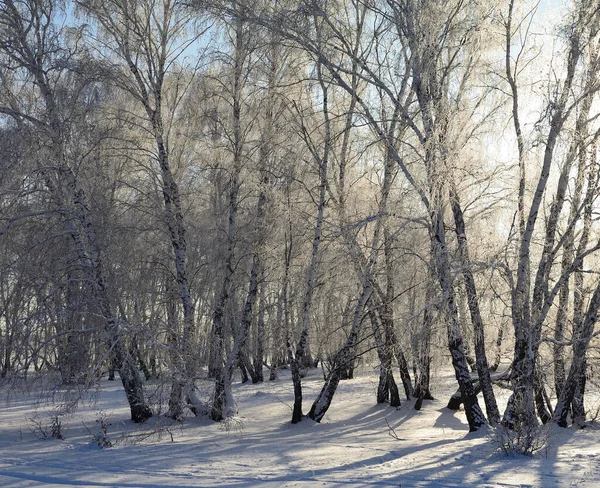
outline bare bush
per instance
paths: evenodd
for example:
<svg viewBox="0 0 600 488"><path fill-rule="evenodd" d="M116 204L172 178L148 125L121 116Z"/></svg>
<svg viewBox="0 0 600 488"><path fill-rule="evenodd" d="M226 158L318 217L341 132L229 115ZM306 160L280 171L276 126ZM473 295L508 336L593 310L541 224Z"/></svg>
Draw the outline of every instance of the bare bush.
<svg viewBox="0 0 600 488"><path fill-rule="evenodd" d="M504 454L508 456L516 454L518 455L531 456L535 453L541 451L547 452L549 446L550 428L548 424L546 425L527 426L523 425L516 428L511 428L501 425L495 428L490 435L490 441L498 447Z"/></svg>
<svg viewBox="0 0 600 488"><path fill-rule="evenodd" d="M94 431L91 429L84 423L83 424L86 429L92 438L92 442L98 446L101 449L113 447L114 444L108 433L108 429L112 424L108 422L107 418L105 413L101 411L98 417L95 421L97 425L99 430Z"/></svg>

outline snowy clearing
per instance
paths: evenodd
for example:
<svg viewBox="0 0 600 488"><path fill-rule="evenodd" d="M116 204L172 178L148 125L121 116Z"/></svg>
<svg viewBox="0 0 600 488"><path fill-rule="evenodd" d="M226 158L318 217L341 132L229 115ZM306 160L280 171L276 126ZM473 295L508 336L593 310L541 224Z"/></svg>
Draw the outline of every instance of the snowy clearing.
<svg viewBox="0 0 600 488"><path fill-rule="evenodd" d="M423 411L414 411L412 402L406 402L397 410L374 402L377 379L375 373L363 372L356 379L343 382L322 425L306 420L296 425L289 424L292 402L290 373L284 370L277 381L254 385L235 385L235 392L241 416L227 427L206 420L192 418L180 425L155 418L141 427L129 421L129 410L119 382L102 381L99 395L81 405L78 411L62 419L63 440L41 439L35 422L42 426L49 425L53 405L33 395L16 399L15 394L2 408L0 447L0 486L176 487L251 486L288 487L346 486L353 487L466 487L561 486L595 487L600 483L600 428L593 423L583 430L552 428L549 449L530 457L505 457L489 439L489 432L469 434L463 412L452 412L444 407L455 383L450 375L441 378L436 386L437 400L424 403ZM306 410L322 384L320 372L314 369L304 380ZM113 447L102 449L92 442L92 434L100 434L100 416L108 423L107 436Z"/></svg>

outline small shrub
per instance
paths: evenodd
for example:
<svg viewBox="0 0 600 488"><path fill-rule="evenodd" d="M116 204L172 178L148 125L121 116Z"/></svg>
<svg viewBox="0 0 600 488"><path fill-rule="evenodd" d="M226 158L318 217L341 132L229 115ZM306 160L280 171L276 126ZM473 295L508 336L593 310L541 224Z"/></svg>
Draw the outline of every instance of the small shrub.
<svg viewBox="0 0 600 488"><path fill-rule="evenodd" d="M491 441L506 455L512 455L517 454L519 455L530 456L539 451L547 451L549 444L550 429L549 425L543 425L539 426L522 426L514 429L504 426L500 426L495 428L490 436Z"/></svg>
<svg viewBox="0 0 600 488"><path fill-rule="evenodd" d="M109 448L113 446L113 442L110 437L108 433L108 429L112 424L108 422L108 421L104 412L100 412L97 420L95 421L97 425L99 430L93 432L88 426L84 424L84 426L92 438L92 442L97 445L100 449Z"/></svg>
<svg viewBox="0 0 600 488"><path fill-rule="evenodd" d="M149 440L158 442L162 442L167 437L171 442L175 442L175 429L183 430L183 421L175 420L165 417L159 417L155 416L152 420L147 422L142 425L133 433L128 434L124 439L124 441L133 445Z"/></svg>
<svg viewBox="0 0 600 488"><path fill-rule="evenodd" d="M45 423L37 417L32 417L27 419L29 429L34 436L38 439L43 440L48 439L49 435L48 427L46 423Z"/></svg>
<svg viewBox="0 0 600 488"><path fill-rule="evenodd" d="M62 432L62 423L59 414L55 413L49 415L49 421L45 421L36 417L28 418L29 429L35 437L41 440L52 438L62 440L66 439L65 438Z"/></svg>
<svg viewBox="0 0 600 488"><path fill-rule="evenodd" d="M50 421L50 431L51 437L60 440L64 440L64 436L62 433L62 425L61 420L58 414L50 416L51 423Z"/></svg>
<svg viewBox="0 0 600 488"><path fill-rule="evenodd" d="M224 430L227 434L232 433L236 433L240 436L244 435L245 420L243 417L233 416L229 416L224 419L220 422L220 426L222 430Z"/></svg>

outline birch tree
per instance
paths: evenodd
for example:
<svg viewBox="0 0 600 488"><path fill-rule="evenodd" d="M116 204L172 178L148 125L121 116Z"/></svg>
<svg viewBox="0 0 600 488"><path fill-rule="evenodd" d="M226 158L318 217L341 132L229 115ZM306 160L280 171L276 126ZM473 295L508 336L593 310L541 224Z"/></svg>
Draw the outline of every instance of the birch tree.
<svg viewBox="0 0 600 488"><path fill-rule="evenodd" d="M164 206L164 221L167 228L172 250L178 292L183 311L183 325L181 333L175 332L177 346L172 350L173 374L171 396L169 403L169 417L180 418L187 397L194 408L192 374L187 367L192 354L195 316L194 305L188 275L186 225L181 194L172 166L169 139L174 112L181 101L188 82L179 81L172 104L167 103L167 77L179 69L176 63L184 63L186 52L206 30L194 22L195 16L178 0L162 2L153 1L99 2L82 0L79 5L99 23L97 41L121 62L115 73L114 81L135 99L143 110L146 128L154 143L153 156L156 160L161 178L161 189Z"/></svg>
<svg viewBox="0 0 600 488"><path fill-rule="evenodd" d="M83 89L98 79L98 71L81 52L67 45L64 38L65 32L56 25L57 7L53 2L34 1L18 3L7 1L2 3L0 10L0 49L8 68L22 72L24 85L3 86L3 97L0 113L12 118L17 125L38 137L37 171L52 198L52 203L59 214L66 233L71 237L78 264L86 279L89 294L93 296L98 312L105 322L106 340L109 354L113 357L128 399L132 421L142 422L153 415L145 401L141 378L123 342L123 324L114 313L102 258L86 192L74 169L80 161L70 160L70 124L86 123L79 111ZM24 86L33 89L36 97L34 106L23 105L17 92Z"/></svg>
<svg viewBox="0 0 600 488"><path fill-rule="evenodd" d="M542 403L539 379L536 379L536 362L539 356L539 349L542 327L557 294L574 269L572 265L560 275L554 286L550 287L550 275L559 251L565 243L565 238L573 231L578 217L567 223L567 228L561 239L557 240L556 235L559 218L563 206L566 187L565 175L569 173L572 160L565 163L557 188L557 194L545 224L545 241L543 251L533 280L532 262L533 258L532 245L544 197L549 191L552 163L557 159L556 150L568 119L579 106L583 98L572 99L571 95L578 81L578 68L585 45L589 45L590 25L597 13L591 4L584 2L577 12L573 12L566 27L569 34L567 40L567 55L564 66L564 73L549 108L541 170L529 206L524 211L523 225L518 244L516 275L512 289L512 320L515 333L515 345L511 376L513 392L504 415L504 421L517 430L537 425L536 400L543 420L550 420ZM515 68L511 62L510 52L513 32L512 27L513 3L509 2L506 20L507 77L511 90L513 105L513 121L518 142L519 154L521 159L523 138L520 121L519 92ZM580 262L586 253L593 252L593 247L575 258L574 263ZM525 187L524 175L521 174L519 188ZM519 203L522 199L522 191L519 189ZM576 213L581 216L581 207Z"/></svg>

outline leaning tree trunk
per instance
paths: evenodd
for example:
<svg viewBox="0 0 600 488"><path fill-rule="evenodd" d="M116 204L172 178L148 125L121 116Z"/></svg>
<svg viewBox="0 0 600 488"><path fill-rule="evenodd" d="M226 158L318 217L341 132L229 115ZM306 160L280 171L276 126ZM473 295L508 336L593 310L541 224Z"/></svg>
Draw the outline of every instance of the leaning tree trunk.
<svg viewBox="0 0 600 488"><path fill-rule="evenodd" d="M567 425L567 417L571 404L577 412L577 423L582 424L582 405L583 389L585 385L585 357L596 320L596 315L600 306L600 283L597 288L589 303L587 312L584 317L584 301L583 286L584 282L583 261L579 260L574 276L573 322L574 326L573 337L574 344L573 349L573 357L569 374L559 397L554 413L553 420L563 427ZM600 174L600 168L596 160L596 144L593 144L591 154L591 166L588 173L588 186L584 203L584 221L580 239L577 250L577 255L582 256L588 244L591 228L593 209L593 202L598 186Z"/></svg>
<svg viewBox="0 0 600 488"><path fill-rule="evenodd" d="M134 422L143 422L153 415L144 398L142 381L133 361L124 347L122 327L112 310L109 292L90 208L85 192L67 159L70 153L65 138L66 129L59 108L55 87L50 80L47 68L50 56L61 55L59 47L57 53L48 51L49 46L55 46L54 40L50 41L48 36L57 34L50 27L51 18L41 11L45 7L40 3L32 3L29 18L22 16L18 7L11 0L2 10L2 21L5 39L0 49L18 61L23 69L28 71L39 91L44 111L39 122L33 117L19 111L20 107L14 105L10 113L19 125L27 121L34 121L36 128L46 140L48 151L45 155L40 151L40 173L64 220L67 232L73 242L77 260L86 276L91 295L105 324L106 341L116 363L131 411L131 417ZM49 167L55 168L56 174L51 174Z"/></svg>
<svg viewBox="0 0 600 488"><path fill-rule="evenodd" d="M587 159L586 140L589 132L588 123L593 97L598 78L598 70L589 70L586 81L585 92L589 94L584 99L576 121L575 132L575 139L571 144L567 156L567 161L573 160L577 155L578 165L574 191L570 206L568 222L574 222L578 216L586 174L588 158ZM562 343L565 339L564 332L567 320L569 296L569 282L567 279L561 288L559 296L559 304L557 310L553 349L554 377L556 396L560 397L565 379L565 363ZM565 273L573 261L575 252L575 236L573 232L567 236L564 246L561 272ZM596 49L592 46L592 50L589 55L591 60L597 59ZM591 144L594 152L596 144ZM571 164L565 163L566 167L570 168ZM589 179L590 185L593 179Z"/></svg>
<svg viewBox="0 0 600 488"><path fill-rule="evenodd" d="M330 406L340 381L343 369L346 369L356 358L355 348L362 322L362 318L365 307L372 293L372 285L370 279L365 284L356 304L353 315L353 323L345 345L341 349L336 355L334 360L332 369L328 375L324 384L319 394L313 403L309 413L308 417L320 423Z"/></svg>
<svg viewBox="0 0 600 488"><path fill-rule="evenodd" d="M474 340L476 359L476 366L483 395L489 423L496 426L501 420L492 385L485 347L484 325L479 306L479 301L474 277L470 267L470 261L463 213L456 190L452 187L450 195L460 258L467 296L467 301L471 315L471 319L474 330Z"/></svg>
<svg viewBox="0 0 600 488"><path fill-rule="evenodd" d="M305 291L302 310L302 321L300 337L296 347L295 354L290 354L290 365L294 390L294 403L291 422L293 424L300 422L303 418L302 405L303 400L301 378L301 369L304 357L308 352L308 339L312 301L315 285L319 254L325 210L327 185L327 176L331 143L331 128L328 105L328 88L322 77L321 67L319 63L317 69L322 95L324 123L324 130L323 155L319 158L315 153L314 157L318 160L319 174L319 197L317 205L317 213L313 236L310 262L306 274Z"/></svg>
<svg viewBox="0 0 600 488"><path fill-rule="evenodd" d="M176 419L181 417L186 396L193 397L192 373L188 371L191 360L191 344L194 327L194 318L195 310L187 275L187 254L186 231L179 189L171 171L167 149L162 134L162 121L158 120L160 116L157 108L153 111L147 106L148 113L152 118L158 152L159 164L161 169L165 219L169 233L175 266L175 276L178 294L182 304L183 312L183 327L182 334L177 336L177 360L174 365L171 391L169 416Z"/></svg>
<svg viewBox="0 0 600 488"><path fill-rule="evenodd" d="M535 369L541 335L541 328L548 309L548 279L552 265L556 257L555 234L558 217L562 203L561 193L565 187L564 178L560 178L557 193L558 198L552 205L546 228L546 237L533 288L531 286L531 247L538 216L549 181L551 165L554 161L555 148L566 119L565 115L576 70L581 54L581 36L584 22L580 18L574 26L574 34L568 38L570 42L567 59L565 79L555 101L547 135L542 166L520 241L518 259L516 284L512 293L512 315L515 332L514 357L511 374L513 393L507 405L504 416L505 423L519 430L532 428L538 424L534 403ZM507 58L510 47L510 33L507 29ZM581 15L585 15L585 8Z"/></svg>
<svg viewBox="0 0 600 488"><path fill-rule="evenodd" d="M47 176L47 182L51 192L55 197L65 216L68 230L73 240L76 253L83 269L87 274L92 294L96 301L100 314L104 319L108 346L122 382L131 411L131 419L135 422L143 422L152 416L152 412L149 406L145 402L141 377L135 365L135 361L128 353L123 343L121 323L113 313L109 297L108 287L104 276L103 263L97 246L95 229L90 217L84 190L79 186L76 176L63 159L61 150L60 164L58 172L58 181L54 182L51 178ZM68 210L67 201L71 202L72 207ZM57 147L62 147L59 141Z"/></svg>
<svg viewBox="0 0 600 488"><path fill-rule="evenodd" d="M448 347L450 351L455 374L463 400L466 416L470 431L475 431L486 424L486 419L479 405L476 392L471 381L470 374L463 347L458 318L458 312L456 306L445 238L444 220L440 210L432 212L432 252L435 262L435 267L446 309L448 313L447 326Z"/></svg>
<svg viewBox="0 0 600 488"><path fill-rule="evenodd" d="M87 214L87 206L84 201L83 189L77 187L77 182L73 173L64 166L60 172L62 181L67 183L70 194L75 195L74 202L74 209L77 213L75 217L81 224L81 229L86 234L84 238L73 221L68 223L78 256L84 268L89 270L91 286L93 293L96 298L100 312L106 322L107 342L123 385L130 408L132 422L143 422L152 416L152 412L144 399L143 386L142 381L134 360L127 352L122 340L121 325L113 313L109 298L107 285L103 273L102 264L99 253L96 247L96 240L94 228Z"/></svg>

